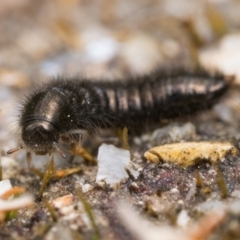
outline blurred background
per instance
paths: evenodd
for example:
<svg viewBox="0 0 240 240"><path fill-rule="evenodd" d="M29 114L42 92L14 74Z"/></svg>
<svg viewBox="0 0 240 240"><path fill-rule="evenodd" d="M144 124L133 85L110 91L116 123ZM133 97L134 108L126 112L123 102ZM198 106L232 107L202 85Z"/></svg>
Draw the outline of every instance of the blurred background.
<svg viewBox="0 0 240 240"><path fill-rule="evenodd" d="M201 140L213 137L218 140L227 139L239 132L240 107L240 0L50 0L0 0L0 148L2 152L1 164L3 168L3 179L10 179L13 186L23 186L36 196L40 186L40 179L26 167L26 150L6 157L7 150L17 147L20 136L17 133L17 117L20 113L19 108L22 99L27 95L31 88L56 76L86 76L97 80L104 79L111 81L122 79L126 76L147 73L158 67L164 68L183 67L190 70L200 66L211 72L220 71L227 75L235 75L236 79L232 88L227 94L225 99L215 106L213 112L204 112L202 118L195 117L195 123L190 116L186 125L177 124L175 133L184 132L183 139L189 136L195 140L195 132ZM223 162L219 171L207 164L197 166L196 177L193 169L186 170L175 167L148 165L142 157L143 148L165 138L174 125L135 139L135 145L131 148L132 160L144 177L138 183L131 180L118 191L112 191L99 187L95 188L96 166L81 165L81 172L50 185L43 198L51 200L77 191L81 189L93 206L101 231L112 238L103 237L102 239L126 239L126 232L112 210L117 198L127 198L138 212L145 214L155 226L164 221L173 226L181 226L180 220L187 230L193 230L195 225L187 225L190 220L194 222L212 210L212 206L216 207L216 211L221 213L226 208L216 190L217 184L226 192L223 178L216 175L224 176L230 193L234 188L234 196L240 199L239 182L239 161ZM48 206L38 201L33 208L19 210L19 217L1 225L1 236L14 236L14 239L26 239L25 233L32 239L42 239L41 234L45 234L51 227L57 235L49 239L91 239L79 236L90 236L92 231L86 214L81 205L66 205L62 212L56 212L60 219L56 224ZM220 234L211 239L229 239L227 235L228 231L239 240L239 200L232 208L235 215L225 217L229 223L223 226L219 225ZM141 226L130 211L123 208L127 218L142 235L150 236L155 233L151 228ZM223 219L211 214L211 217L200 223L199 233L206 227L208 232ZM38 156L32 155L39 168L49 162L50 156ZM79 237L65 237L77 229ZM172 233L176 234L173 239L179 239L179 228ZM74 166L71 162L61 158L68 167ZM198 208L198 203L203 201L203 205ZM90 187L94 187L93 196ZM226 204L232 200L227 198ZM209 198L211 191L213 198ZM46 206L48 211L42 209ZM86 189L90 192L85 194Z"/></svg>
<svg viewBox="0 0 240 240"><path fill-rule="evenodd" d="M92 78L102 78L112 80L123 77L129 74L140 74L149 72L157 67L183 67L191 69L200 65L210 71L219 70L228 75L235 74L240 81L240 1L236 0L133 0L54 0L50 1L44 0L40 1L26 0L2 0L0 11L0 124L0 142L3 152L15 146L17 140L14 136L16 123L17 107L22 95L26 94L28 90L37 83L46 81L55 76L71 76L82 75Z"/></svg>

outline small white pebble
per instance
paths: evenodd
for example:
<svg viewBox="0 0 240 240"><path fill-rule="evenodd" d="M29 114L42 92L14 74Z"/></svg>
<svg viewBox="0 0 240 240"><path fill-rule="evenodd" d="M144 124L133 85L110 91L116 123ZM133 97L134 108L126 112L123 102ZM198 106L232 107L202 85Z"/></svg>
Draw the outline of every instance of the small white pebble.
<svg viewBox="0 0 240 240"><path fill-rule="evenodd" d="M170 191L170 192L175 193L179 193L179 190L176 188L172 188Z"/></svg>
<svg viewBox="0 0 240 240"><path fill-rule="evenodd" d="M98 159L98 171L96 179L96 183L103 180L107 183L111 185L113 185L128 177L128 175L125 169L130 167L128 167L128 166L130 162L130 152L127 150L121 149L116 147L112 145L102 144L99 148L97 159Z"/></svg>
<svg viewBox="0 0 240 240"><path fill-rule="evenodd" d="M85 193L92 190L93 188L93 186L89 184L84 184L82 187L82 192Z"/></svg>
<svg viewBox="0 0 240 240"><path fill-rule="evenodd" d="M185 227L187 227L188 223L189 225L190 219L190 218L187 211L186 210L182 210L178 216L177 221L177 225L184 228Z"/></svg>

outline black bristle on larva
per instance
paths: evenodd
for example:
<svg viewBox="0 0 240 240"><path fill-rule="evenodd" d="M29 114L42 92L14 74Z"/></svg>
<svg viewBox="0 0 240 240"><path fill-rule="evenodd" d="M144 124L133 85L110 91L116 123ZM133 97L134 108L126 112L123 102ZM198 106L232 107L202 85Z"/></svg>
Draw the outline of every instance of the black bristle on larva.
<svg viewBox="0 0 240 240"><path fill-rule="evenodd" d="M24 146L38 154L46 154L58 149L58 145L60 140L63 135L69 135L82 129L92 132L97 128L111 128L126 127L130 130L136 128L141 128L144 124L154 122L159 122L162 118L167 119L186 115L187 114L211 107L228 88L228 83L222 74L211 75L205 72L199 72L189 73L185 71L175 71L166 74L161 71L156 71L149 74L111 82L107 81L92 81L88 79L82 79L76 78L68 79L58 78L39 88L29 96L23 106L19 123L22 133L22 139Z"/></svg>

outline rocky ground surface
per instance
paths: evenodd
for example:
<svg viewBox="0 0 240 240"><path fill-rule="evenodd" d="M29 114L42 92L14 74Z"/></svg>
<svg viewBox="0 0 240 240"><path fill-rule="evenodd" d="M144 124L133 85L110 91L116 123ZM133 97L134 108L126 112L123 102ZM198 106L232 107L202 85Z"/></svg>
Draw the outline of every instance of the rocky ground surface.
<svg viewBox="0 0 240 240"><path fill-rule="evenodd" d="M144 152L153 147L168 143L191 141L230 141L237 147L239 138L240 66L240 5L238 0L213 1L161 0L122 1L118 0L89 1L65 0L31 2L30 0L9 1L5 0L1 2L0 17L0 144L2 151L2 179L0 187L0 239L120 239L138 239L142 240L169 239L213 240L240 239L240 155L228 154L214 164L197 158L195 164L185 168L175 163L167 163L163 161L156 163L148 162L143 156ZM23 150L9 156L6 151L17 146L20 138L16 117L19 113L19 101L38 83L46 82L54 76L86 76L97 80L105 78L111 81L124 78L129 75L148 73L159 66L168 69L176 66L191 70L200 66L211 72L220 71L227 75L234 75L235 79L226 95L212 109L198 114L171 121L153 131L144 132L139 136L129 135L131 166L135 174L128 172L126 179L113 186L97 180L98 166L85 161L79 156L73 158L69 156L67 160L54 156L54 170L50 162L51 156L36 156L32 153L32 160L29 168L27 162L26 152ZM97 157L97 150L101 142L115 142L116 146L123 148L124 144L110 132L111 139L98 135L84 136L84 146L93 156ZM54 171L40 198L39 193L43 179L39 171L46 172ZM79 171L62 178L57 176L64 169L74 169ZM27 196L17 203L11 201ZM119 167L116 163L116 173ZM13 194L15 199L9 199ZM65 171L61 176L67 175Z"/></svg>

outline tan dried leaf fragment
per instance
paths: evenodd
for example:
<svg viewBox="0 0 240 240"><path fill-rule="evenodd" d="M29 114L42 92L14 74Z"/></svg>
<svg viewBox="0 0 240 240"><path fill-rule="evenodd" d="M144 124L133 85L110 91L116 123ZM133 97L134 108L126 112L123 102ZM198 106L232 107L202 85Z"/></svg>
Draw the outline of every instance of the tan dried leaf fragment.
<svg viewBox="0 0 240 240"><path fill-rule="evenodd" d="M61 208L69 205L73 203L74 197L72 194L70 194L60 197L57 198L52 201L52 202L54 206L54 207L59 208Z"/></svg>
<svg viewBox="0 0 240 240"><path fill-rule="evenodd" d="M152 148L144 153L144 156L147 160L158 163L161 160L167 162L175 163L184 166L182 167L187 167L192 165L196 163L197 161L202 160L209 160L212 164L219 160L223 158L228 154L236 155L239 151L233 145L228 142L215 142L203 141L201 142L188 142L168 144Z"/></svg>

